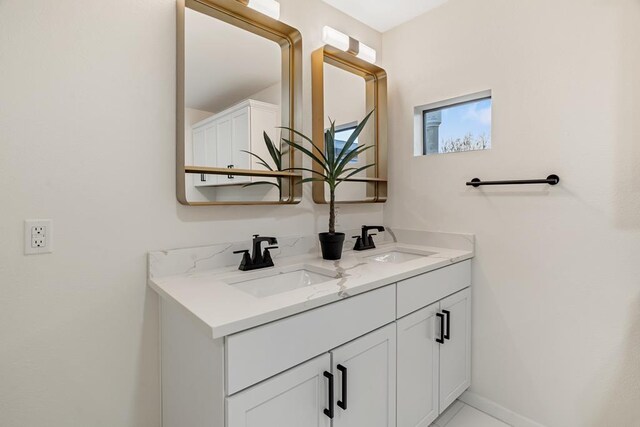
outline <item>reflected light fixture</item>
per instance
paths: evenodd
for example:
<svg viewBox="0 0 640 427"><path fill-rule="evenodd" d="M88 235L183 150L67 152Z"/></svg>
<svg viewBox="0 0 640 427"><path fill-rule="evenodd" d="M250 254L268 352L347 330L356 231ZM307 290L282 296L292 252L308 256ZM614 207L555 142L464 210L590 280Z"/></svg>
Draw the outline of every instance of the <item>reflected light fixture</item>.
<svg viewBox="0 0 640 427"><path fill-rule="evenodd" d="M274 0L248 0L247 6L274 19L278 20L280 16L280 3Z"/></svg>
<svg viewBox="0 0 640 427"><path fill-rule="evenodd" d="M376 50L365 44L329 26L323 26L323 42L336 48L352 54L361 59L374 64L376 60Z"/></svg>

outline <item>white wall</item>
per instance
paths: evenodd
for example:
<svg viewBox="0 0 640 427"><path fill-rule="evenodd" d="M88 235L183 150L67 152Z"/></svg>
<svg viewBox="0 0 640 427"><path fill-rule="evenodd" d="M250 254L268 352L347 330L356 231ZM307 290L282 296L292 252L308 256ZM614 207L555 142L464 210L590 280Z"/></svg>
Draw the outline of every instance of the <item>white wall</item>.
<svg viewBox="0 0 640 427"><path fill-rule="evenodd" d="M383 36L384 66L390 75L390 197L385 209L385 220L388 225L477 233L477 257L474 263L473 360L472 391L549 427L637 426L640 419L640 108L640 3L636 0L549 0L527 1L493 0L453 0ZM493 89L493 150L413 158L412 107L487 89ZM559 187L466 188L464 182L472 178L496 179L545 177L557 172L563 181Z"/></svg>
<svg viewBox="0 0 640 427"><path fill-rule="evenodd" d="M309 187L305 201L297 206L267 207L182 207L175 200L175 0L113 0L108 2L84 1L1 0L0 5L0 189L0 236L0 425L38 427L159 427L160 417L157 298L146 286L145 256L148 250L208 244L246 237L252 233L279 236L325 230L328 208L311 204ZM321 27L328 23L377 48L381 44L380 35L317 0L281 0L283 20L299 28L304 36L304 132L311 133L310 52L321 45ZM23 257L24 218L53 218L55 230L55 252L50 255ZM338 222L344 229L381 221L382 206L342 206Z"/></svg>

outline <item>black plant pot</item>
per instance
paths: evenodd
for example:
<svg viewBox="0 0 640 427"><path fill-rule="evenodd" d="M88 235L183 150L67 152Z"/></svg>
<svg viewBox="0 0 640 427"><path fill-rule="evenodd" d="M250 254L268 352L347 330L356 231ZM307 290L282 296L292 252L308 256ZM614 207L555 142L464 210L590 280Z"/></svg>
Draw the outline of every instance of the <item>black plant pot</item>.
<svg viewBox="0 0 640 427"><path fill-rule="evenodd" d="M345 233L331 233L325 232L323 233L319 233L319 237L323 259L330 260L337 260L341 259L343 245L345 238Z"/></svg>

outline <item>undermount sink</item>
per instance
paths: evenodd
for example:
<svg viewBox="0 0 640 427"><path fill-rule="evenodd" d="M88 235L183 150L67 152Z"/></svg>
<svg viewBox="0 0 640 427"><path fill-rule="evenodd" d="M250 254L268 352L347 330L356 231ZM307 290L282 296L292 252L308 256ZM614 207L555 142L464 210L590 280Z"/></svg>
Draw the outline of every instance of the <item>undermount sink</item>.
<svg viewBox="0 0 640 427"><path fill-rule="evenodd" d="M324 269L304 265L260 272L250 273L251 277L240 275L224 281L235 288L250 294L258 298L262 298L326 282L335 279L335 273Z"/></svg>
<svg viewBox="0 0 640 427"><path fill-rule="evenodd" d="M417 252L412 252L394 249L392 250L364 257L365 260L374 262L383 263L388 263L397 264L406 262L430 256L436 254L432 252L423 251Z"/></svg>

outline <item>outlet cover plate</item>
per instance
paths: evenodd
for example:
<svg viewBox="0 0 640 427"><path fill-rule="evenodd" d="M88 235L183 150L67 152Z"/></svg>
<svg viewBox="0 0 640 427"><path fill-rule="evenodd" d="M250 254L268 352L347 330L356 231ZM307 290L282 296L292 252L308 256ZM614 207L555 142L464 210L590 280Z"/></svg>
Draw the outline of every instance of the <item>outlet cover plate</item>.
<svg viewBox="0 0 640 427"><path fill-rule="evenodd" d="M31 219L25 220L24 229L24 253L27 255L40 254L44 254L53 252L53 227L52 220L48 219Z"/></svg>

